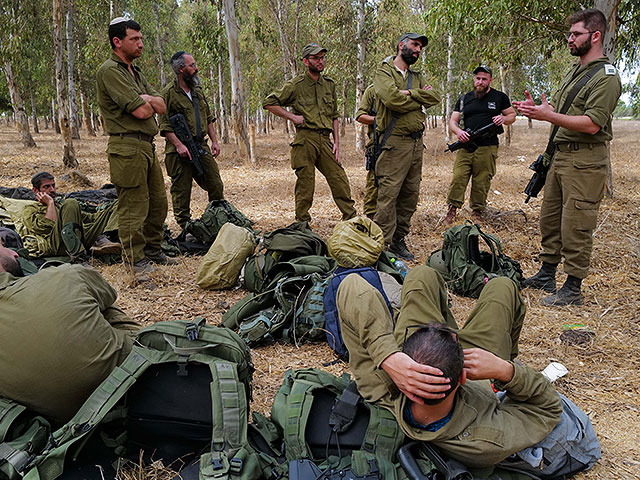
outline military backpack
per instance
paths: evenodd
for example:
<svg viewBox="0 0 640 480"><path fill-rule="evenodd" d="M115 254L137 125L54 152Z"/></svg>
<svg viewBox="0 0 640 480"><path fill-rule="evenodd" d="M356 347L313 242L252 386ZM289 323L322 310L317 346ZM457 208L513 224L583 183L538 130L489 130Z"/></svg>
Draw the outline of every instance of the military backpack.
<svg viewBox="0 0 640 480"><path fill-rule="evenodd" d="M185 226L184 233L191 233L198 241L210 246L217 236L220 230L225 223L232 223L238 226L252 230L253 222L249 219L229 202L225 200L211 200L207 206L201 217L195 220L189 220Z"/></svg>
<svg viewBox="0 0 640 480"><path fill-rule="evenodd" d="M426 264L439 271L451 291L459 295L478 298L484 286L490 279L500 276L511 278L519 288L523 275L519 262L504 254L499 239L494 235L483 232L478 225L467 221L463 224L452 227L445 232L443 246L440 250L433 252L427 259ZM480 250L480 238L490 248L489 252Z"/></svg>

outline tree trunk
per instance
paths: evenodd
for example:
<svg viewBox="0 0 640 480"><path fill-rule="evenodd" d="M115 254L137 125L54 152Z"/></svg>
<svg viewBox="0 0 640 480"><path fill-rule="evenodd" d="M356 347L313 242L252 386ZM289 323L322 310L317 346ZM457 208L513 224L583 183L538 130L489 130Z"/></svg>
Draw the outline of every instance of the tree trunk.
<svg viewBox="0 0 640 480"><path fill-rule="evenodd" d="M158 64L160 72L160 82L163 88L166 86L166 81L164 60L162 43L161 38L160 16L159 9L158 1L156 0L153 4L153 9L155 18L156 28L156 39L158 54Z"/></svg>
<svg viewBox="0 0 640 480"><path fill-rule="evenodd" d="M218 86L221 124L220 125L221 134L220 136L222 143L227 144L229 143L229 135L228 112L225 95L226 89L226 81L223 63L220 61L218 64ZM218 8L218 21L219 25L223 26L222 13Z"/></svg>
<svg viewBox="0 0 640 480"><path fill-rule="evenodd" d="M51 117L54 128L56 134L60 134L61 132L59 123L57 115L55 103L55 99L53 98L52 97L51 104Z"/></svg>
<svg viewBox="0 0 640 480"><path fill-rule="evenodd" d="M81 82L79 82L79 87L80 95L85 127L89 136L97 136L92 123L92 114L90 109L88 100Z"/></svg>
<svg viewBox="0 0 640 480"><path fill-rule="evenodd" d="M73 11L74 5L73 0L69 0L69 9L66 13L66 33L67 55L67 77L69 97L69 116L71 135L73 139L80 139L79 130L79 122L77 106L77 99L74 73L75 69L75 47L73 35Z"/></svg>
<svg viewBox="0 0 640 480"><path fill-rule="evenodd" d="M34 133L40 133L39 128L38 121L36 104L34 92L33 84L32 84L30 89L29 90L31 107L32 111L32 117L33 127Z"/></svg>
<svg viewBox="0 0 640 480"><path fill-rule="evenodd" d="M593 7L602 11L607 19L607 31L604 38L603 47L604 55L613 63L615 56L616 35L617 27L617 17L616 15L618 7L622 0L594 0Z"/></svg>
<svg viewBox="0 0 640 480"><path fill-rule="evenodd" d="M236 143L240 149L240 154L247 160L250 156L250 145L246 125L244 119L244 97L240 59L239 30L235 12L234 0L224 0L225 25L227 34L231 82L231 115L234 134Z"/></svg>
<svg viewBox="0 0 640 480"><path fill-rule="evenodd" d="M63 165L69 168L75 168L79 165L75 155L70 127L68 101L67 103L64 69L64 47L62 31L63 27L63 15L62 0L53 0L53 33L55 57L55 74L59 124L62 135L63 149Z"/></svg>
<svg viewBox="0 0 640 480"><path fill-rule="evenodd" d="M366 48L364 35L365 17L365 4L366 0L358 0L357 5L357 29L356 33L358 53L357 54L356 95L356 109L358 109L363 95L366 88L365 81L365 74ZM366 126L357 122L355 130L355 137L356 151L364 151L366 144Z"/></svg>
<svg viewBox="0 0 640 480"><path fill-rule="evenodd" d="M452 113L454 105L453 104L452 92L454 87L453 60L453 54L454 42L453 37L450 33L448 38L447 59L447 87L446 92L445 117L443 120L443 126L445 130L445 135L447 139L451 140L451 132L449 123Z"/></svg>
<svg viewBox="0 0 640 480"><path fill-rule="evenodd" d="M4 70L8 85L13 111L15 116L16 124L22 143L24 147L35 147L37 146L30 132L29 128L28 117L24 108L24 103L14 76L11 63L8 59L4 59Z"/></svg>
<svg viewBox="0 0 640 480"><path fill-rule="evenodd" d="M499 65L499 71L502 88L503 93L505 93L509 98L511 97L510 93L510 89L508 83L508 75L503 65ZM504 125L505 138L505 142L508 146L511 144L511 125Z"/></svg>

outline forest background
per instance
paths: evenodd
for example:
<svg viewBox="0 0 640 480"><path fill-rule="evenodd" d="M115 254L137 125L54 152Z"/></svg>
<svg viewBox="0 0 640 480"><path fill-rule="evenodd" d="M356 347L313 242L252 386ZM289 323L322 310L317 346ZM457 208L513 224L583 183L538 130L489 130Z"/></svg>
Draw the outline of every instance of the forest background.
<svg viewBox="0 0 640 480"><path fill-rule="evenodd" d="M243 2L227 0L0 0L0 54L4 76L0 78L0 112L7 125L14 124L24 146L36 146L31 132L53 125L62 137L61 159L66 167L78 166L73 143L81 133L94 137L101 124L96 99L95 72L110 52L106 31L110 19L125 15L141 23L145 48L137 63L157 90L175 79L168 60L176 50L190 51L198 63L205 90L219 120L216 126L221 143L237 143L240 155L255 162L254 134L268 134L273 121L260 105L267 94L303 70L299 56L303 45L314 41L329 49L325 73L337 82L343 129L351 120L361 96L383 58L394 53L398 37L407 30L426 34L430 41L417 66L425 72L429 83L443 94L443 102L430 110L430 127L442 126L444 135L449 136L447 119L458 96L471 88L471 70L480 63L490 65L494 71L494 87L519 100L527 88L536 98L551 93L572 61L563 34L567 15L578 9L594 6L604 11L610 23L604 52L621 68L627 85L616 115L640 117L640 81L635 73L640 65L640 55L636 55L640 40L640 7L635 0L595 0L593 4L570 0L454 0L250 0ZM356 148L361 149L364 141L363 128L356 128Z"/></svg>

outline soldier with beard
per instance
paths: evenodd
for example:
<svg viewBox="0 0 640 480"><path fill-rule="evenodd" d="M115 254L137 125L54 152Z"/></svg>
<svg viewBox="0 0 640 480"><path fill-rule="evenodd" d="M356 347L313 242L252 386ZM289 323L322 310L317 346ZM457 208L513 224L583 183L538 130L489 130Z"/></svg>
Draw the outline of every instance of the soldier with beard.
<svg viewBox="0 0 640 480"><path fill-rule="evenodd" d="M481 220L482 214L486 207L486 202L492 179L496 172L496 162L498 151L499 137L495 134L477 141L478 148L472 153L463 148L457 151L453 172L453 178L450 185L447 201L450 206L444 223L452 223L455 218L457 210L463 206L465 193L470 177L471 179L471 189L469 203L472 210L471 218L476 222ZM500 91L490 88L493 73L489 67L482 65L474 69L474 90L460 97L455 105L450 121L450 130L457 135L459 142L468 142L469 133L461 128L460 121L464 118L464 127L473 131L485 126L492 122L497 126L510 125L515 121L516 114L507 95Z"/></svg>
<svg viewBox="0 0 640 480"><path fill-rule="evenodd" d="M351 197L349 180L340 162L338 110L335 82L322 74L327 50L314 43L304 45L302 52L302 60L306 68L304 73L288 81L278 90L268 95L263 103L264 108L274 114L292 122L296 128L296 134L291 146L291 166L297 177L295 188L295 217L297 221L311 221L309 210L312 205L315 187L315 172L316 168L325 176L335 202L342 214L342 220L347 220L355 216L354 202ZM287 111L284 107L291 107L291 111ZM333 133L333 143L329 136Z"/></svg>
<svg viewBox="0 0 640 480"><path fill-rule="evenodd" d="M166 137L165 156L165 163L168 174L171 178L171 193L174 216L179 226L184 228L190 217L190 199L193 180L208 194L209 201L223 199L223 184L215 158L220 152L214 128L215 119L201 88L197 65L192 55L180 50L172 56L170 62L176 76L174 83L166 87L162 93L167 109L166 114L160 116L160 134ZM184 115L192 135L205 153L201 158L204 174L198 176L190 160L190 152L175 134L168 118L179 113ZM207 134L211 140L211 149L206 138Z"/></svg>
<svg viewBox="0 0 640 480"><path fill-rule="evenodd" d="M374 221L382 228L386 246L392 254L404 259L413 260L414 256L408 249L405 242L405 237L409 232L411 218L416 210L419 193L424 145L422 141L425 117L424 109L440 102L440 97L426 82L422 74L409 68L418 60L421 50L426 47L428 41L427 37L412 33L406 33L398 39L396 56L386 58L377 70L374 80L374 92L379 104L376 119L378 137L381 143L386 135L388 138L376 163L375 174L378 180L378 197Z"/></svg>
<svg viewBox="0 0 640 480"><path fill-rule="evenodd" d="M537 274L524 280L522 286L545 290L553 294L541 300L544 305L582 305L581 284L588 272L593 242L592 235L597 223L598 209L604 194L609 158L608 142L612 139L612 115L621 93L621 81L616 69L603 54L603 43L608 24L603 13L596 9L584 9L568 17L569 30L566 35L571 55L579 57L579 61L574 64L549 103L543 93L541 105L536 105L528 92L524 101L514 102L514 106L527 117L548 122L558 127L552 131L555 150L547 176L540 216L540 229L542 237L541 269ZM556 112L564 103L574 85L595 68L591 77L574 98L565 115ZM567 278L560 290L556 291L556 269L563 257Z"/></svg>

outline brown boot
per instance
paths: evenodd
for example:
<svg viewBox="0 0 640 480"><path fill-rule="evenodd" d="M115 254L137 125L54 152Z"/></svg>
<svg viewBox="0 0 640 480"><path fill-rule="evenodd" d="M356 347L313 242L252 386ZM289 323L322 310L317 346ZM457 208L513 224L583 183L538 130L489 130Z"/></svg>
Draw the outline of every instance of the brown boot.
<svg viewBox="0 0 640 480"><path fill-rule="evenodd" d="M454 205L450 205L447 214L444 219L444 223L448 225L449 224L453 223L456 217L457 209Z"/></svg>
<svg viewBox="0 0 640 480"><path fill-rule="evenodd" d="M479 210L473 210L471 214L471 220L475 223L482 223L483 219L483 212Z"/></svg>

